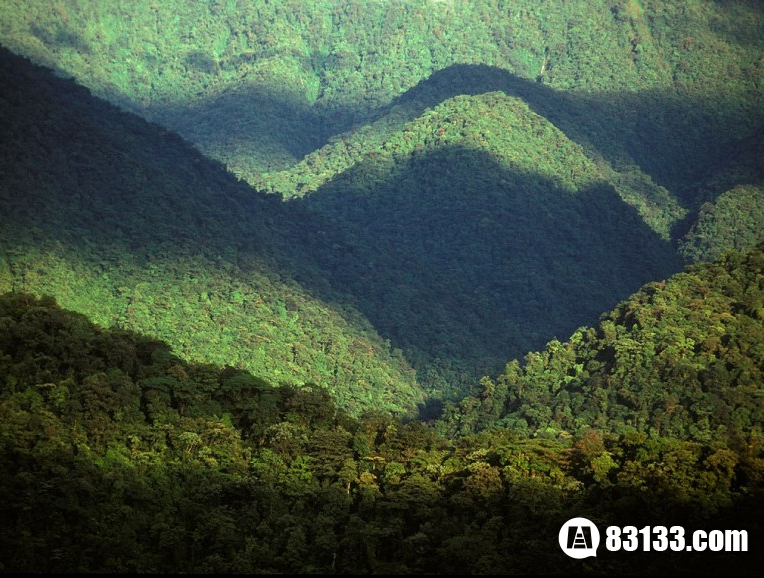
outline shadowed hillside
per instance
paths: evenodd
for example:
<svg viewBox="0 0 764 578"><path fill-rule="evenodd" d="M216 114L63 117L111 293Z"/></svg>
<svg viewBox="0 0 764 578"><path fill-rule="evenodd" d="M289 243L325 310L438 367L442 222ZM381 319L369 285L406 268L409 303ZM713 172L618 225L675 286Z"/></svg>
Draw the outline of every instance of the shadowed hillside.
<svg viewBox="0 0 764 578"><path fill-rule="evenodd" d="M2 162L0 287L49 294L101 324L116 324L167 340L189 359L245 367L274 383L316 383L330 390L340 404L353 411L380 406L398 412L412 410L422 397L409 364L399 355L394 355L368 322L339 293L317 296L294 281L289 271L310 268L310 258L280 232L309 226L308 216L233 179L219 164L208 160L175 135L91 97L86 90L3 51L0 55L0 116L5 130L0 150ZM291 248L286 256L279 247Z"/></svg>
<svg viewBox="0 0 764 578"><path fill-rule="evenodd" d="M754 135L742 141L725 153L697 188L697 210L689 215L677 228L677 233L680 238L679 252L689 261L709 261L718 258L726 249L749 250L764 239L764 140L764 128L760 128Z"/></svg>
<svg viewBox="0 0 764 578"><path fill-rule="evenodd" d="M84 91L5 55L5 117L12 140L6 141L5 256L0 278L7 287L48 293L103 323L116 323L166 339L188 358L239 365L276 382L315 382L329 388L343 406L357 410L381 398L384 406L401 409L417 399L411 363L419 370L418 379L434 396L457 395L485 371L556 336L563 337L647 281L661 278L680 266L672 252L599 177L598 170L566 136L518 101L497 93L451 100L433 112L453 115L445 124L429 113L411 124L412 154L391 168L370 158L305 199L282 203L236 182L173 135L89 98ZM504 115L507 131L490 135L496 114Z"/></svg>
<svg viewBox="0 0 764 578"><path fill-rule="evenodd" d="M499 368L510 352L523 352L538 346L550 336L567 336L581 324L592 322L608 302L611 306L647 281L664 277L680 267L671 247L644 224L634 210L623 202L609 185L596 183L575 192L547 177L510 170L489 154L471 149L440 147L430 152L412 156L396 176L386 177L383 167L362 163L304 200L308 209L336 220L334 227L348 236L335 242L316 243L306 235L300 242L326 272L333 285L355 295L358 306L382 334L403 350L421 371L431 367L470 374L481 367ZM434 384L437 391L449 387L441 378Z"/></svg>

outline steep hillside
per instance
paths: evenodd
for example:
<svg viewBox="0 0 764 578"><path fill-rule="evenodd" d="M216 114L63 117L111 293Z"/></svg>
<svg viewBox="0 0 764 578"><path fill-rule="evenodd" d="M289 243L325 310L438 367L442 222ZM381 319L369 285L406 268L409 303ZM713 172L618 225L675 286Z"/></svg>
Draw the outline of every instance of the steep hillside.
<svg viewBox="0 0 764 578"><path fill-rule="evenodd" d="M174 135L91 97L85 89L51 75L2 50L0 57L0 118L4 128L0 149L0 202L3 218L0 228L0 287L49 294L98 322L138 330L169 341L185 358L244 367L273 383L316 383L330 390L340 404L353 411L374 407L408 412L423 398L411 368L343 297L314 282L310 291L290 278L290 269L300 270L303 277L320 278L301 251L283 252L295 243L282 234L282 230L310 230L310 220L295 207L288 211L276 198L257 194Z"/></svg>
<svg viewBox="0 0 764 578"><path fill-rule="evenodd" d="M665 282L649 284L604 316L596 327L578 329L567 342L551 341L543 352L527 354L522 364L513 360L496 382L484 380L482 397L463 403L462 427L476 427L480 423L499 423L518 431L533 431L538 435L557 436L560 432L575 433L592 427L609 431L632 431L707 442L760 430L764 415L764 244L746 254L729 252L717 262L692 266Z"/></svg>

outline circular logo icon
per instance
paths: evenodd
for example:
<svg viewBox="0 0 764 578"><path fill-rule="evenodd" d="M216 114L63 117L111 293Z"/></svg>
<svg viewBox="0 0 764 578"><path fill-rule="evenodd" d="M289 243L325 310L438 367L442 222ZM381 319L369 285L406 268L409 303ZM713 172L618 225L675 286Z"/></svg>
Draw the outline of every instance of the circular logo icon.
<svg viewBox="0 0 764 578"><path fill-rule="evenodd" d="M600 539L599 531L596 525L588 519L580 517L569 519L561 528L558 536L560 546L564 553L573 558L580 559L592 556L596 556L596 551L599 545Z"/></svg>

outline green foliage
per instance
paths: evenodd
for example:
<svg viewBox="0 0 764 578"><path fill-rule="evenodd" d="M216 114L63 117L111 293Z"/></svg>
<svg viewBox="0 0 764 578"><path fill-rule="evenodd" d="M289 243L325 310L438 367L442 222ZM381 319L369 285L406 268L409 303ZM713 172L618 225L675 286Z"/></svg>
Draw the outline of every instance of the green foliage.
<svg viewBox="0 0 764 578"><path fill-rule="evenodd" d="M700 573L761 571L756 560L682 552L596 558L574 568L557 547L558 527L570 517L584 515L602 525L678 524L688 528L741 528L762 536L764 336L763 245L745 255L724 250L752 248L761 241L762 10L752 2L602 0L595 2L414 1L114 2L33 0L0 6L0 42L191 140L199 151L160 127L118 112L80 88L0 50L0 290L25 290L0 297L0 496L0 570L10 572L553 574ZM570 332L644 283L680 269L671 240L687 261L721 259L647 286L564 343L548 337ZM252 191L198 152L224 162L234 175L289 202ZM547 348L511 362L496 379L478 376L547 341ZM419 405L432 424L398 420Z"/></svg>
<svg viewBox="0 0 764 578"><path fill-rule="evenodd" d="M458 398L486 371L498 371L506 358L540 346L552 335L568 333L643 284L680 268L672 248L645 225L577 144L520 99L498 92L451 98L409 122L383 155L369 158L307 197L284 203L241 185L172 135L87 97L85 91L6 55L3 114L10 132L3 153L7 163L2 201L8 220L2 232L6 288L50 294L99 322L147 332L170 343L185 359L244 367L267 380L301 385L313 383L328 390L341 406L356 414L374 406L404 414L423 401L422 387L435 397Z"/></svg>
<svg viewBox="0 0 764 578"><path fill-rule="evenodd" d="M525 352L548 335L568 333L597 315L605 302L613 304L648 280L659 278L680 267L669 244L661 241L618 196L613 188L595 180L596 171L574 145L517 101L498 94L481 96L487 120L483 123L461 123L458 115L449 116L446 106L407 134L424 145L389 175L371 160L323 187L304 201L310 212L334 219L335 228L350 232L345 239L328 248L323 242L311 251L333 285L348 289L358 300L358 305L379 331L390 338L420 370L420 381L433 391L444 391L443 378L453 386L474 379L476 369L500 366L510 352ZM547 137L530 140L527 149L503 146L517 134L530 131L555 134L559 156L544 154ZM469 148L469 142L495 130L489 154ZM435 143L450 130L456 132L451 147ZM578 160L580 172L565 172ZM433 379L423 371L428 369L438 370ZM470 99L455 99L454 108ZM318 245L308 237L306 247Z"/></svg>
<svg viewBox="0 0 764 578"><path fill-rule="evenodd" d="M374 186L379 179L405 170L407 158L424 151L460 146L497 157L507 169L536 173L574 190L593 181L605 181L612 185L624 201L635 208L646 223L664 238L669 239L671 226L686 213L676 198L635 165L623 162L631 145L623 133L610 132L612 126L622 126L633 119L625 117L616 105L571 95L522 79L496 67L456 65L437 72L400 97L371 123L341 135L308 155L292 168L276 173L237 173L260 188L290 197L322 192L322 185L336 180L345 182L349 192ZM636 102L628 105L643 107L646 115L654 105ZM347 176L361 173L363 177L347 184Z"/></svg>
<svg viewBox="0 0 764 578"><path fill-rule="evenodd" d="M83 144L67 143L77 122L58 123L53 144L29 125L8 125L29 138L9 146L26 151L56 149L59 171L32 178L42 161L32 155L12 161L15 181L9 193L36 235L7 228L14 256L0 260L1 287L51 293L101 323L119 323L169 340L187 358L242 366L274 381L318 384L329 389L344 406L358 412L377 403L404 412L422 400L416 382L437 396L457 396L480 374L585 322L644 283L680 269L672 249L653 240L610 193L611 189L663 240L679 238L704 200L693 184L711 170L728 175L726 191L744 183L718 150L743 151L763 119L756 73L761 45L761 12L749 4L605 2L436 3L425 9L419 2L327 2L116 4L109 2L7 3L0 11L0 39L10 47L76 78L94 92L181 133L239 177L290 199L310 194L306 202L278 208L259 197L237 207L216 197L222 176L208 164L202 171L165 149L167 141L131 120L133 138L107 146L99 157ZM747 192L745 201L702 210L699 222L681 245L684 258L713 257L723 246L745 247L755 238L756 212L746 234L727 225L755 200ZM603 255L599 245L613 234L606 226L580 232L602 194L608 199L602 208L624 220L615 252ZM410 204L426 211L421 232L396 246L396 229L414 219ZM122 220L125 213L151 214L159 196L164 214L176 214L174 223ZM115 138L122 128L95 120L73 134ZM527 236L542 211L561 226L556 243L547 230ZM112 166L129 163L113 188L123 192L104 198ZM533 197L530 206L519 206L510 195L524 189ZM78 201L62 211L52 199L60 192ZM239 201L250 192L229 182L223 188ZM50 192L47 201L27 199L28 188ZM138 189L137 207L114 202ZM99 240L85 248L72 246L92 236L96 226ZM462 221L467 192L475 214ZM72 236L64 242L49 233L51 226ZM16 95L10 103L28 103L16 81ZM208 246L189 251L190 239L204 240ZM442 172L453 160L460 177ZM26 115L9 106L9 121ZM562 191L577 193L577 200L557 198ZM521 236L519 244L492 240ZM143 136L166 144L148 147ZM431 262L431 246L442 248ZM602 270L584 273L593 262ZM392 196L382 209L377 199Z"/></svg>
<svg viewBox="0 0 764 578"><path fill-rule="evenodd" d="M300 211L287 208L274 198L253 193L174 135L90 97L86 90L44 72L3 50L0 67L3 82L0 116L8 137L0 143L1 182L0 203L5 216L0 231L0 288L54 295L62 304L84 313L99 323L145 332L169 342L187 359L245 368L271 382L301 385L312 383L331 391L336 401L356 413L377 406L398 413L413 412L423 396L410 365L383 340L340 291L332 291L323 283L298 284L296 275L318 280L319 272L291 235L306 226Z"/></svg>
<svg viewBox="0 0 764 578"><path fill-rule="evenodd" d="M762 228L764 221L764 185L739 185L723 193L712 203L705 203L701 206L697 219L690 230L682 240L682 254L690 261L709 261L717 259L727 250L732 249L740 251L750 250L764 239Z"/></svg>
<svg viewBox="0 0 764 578"><path fill-rule="evenodd" d="M375 413L355 420L333 406L322 392L272 387L242 370L187 363L174 355L166 344L127 331L97 327L78 314L60 309L54 301L11 292L0 297L0 491L11 498L0 503L0 561L4 572L258 573L493 573L497 574L562 573L572 564L556 545L560 525L574 515L584 515L600 524L679 524L688 528L737 528L759 536L764 449L757 429L724 443L692 442L628 432L616 435L587 430L574 440L528 439L503 429L449 440L421 423L403 423ZM640 568L649 573L730 570L756 573L758 566L737 552L733 560L699 553L635 554ZM588 568L588 573L632 574L634 559L610 558L605 551Z"/></svg>
<svg viewBox="0 0 764 578"><path fill-rule="evenodd" d="M730 252L713 264L695 265L665 282L649 284L603 317L596 328L580 328L567 342L551 341L543 352L526 354L524 366L512 361L495 383L487 379L485 396L492 402L478 407L463 401L461 410L469 414L488 410L488 414L472 418L472 423L493 423L513 425L521 421L535 434L570 435L594 428L617 432L636 431L662 436L706 442L727 440L732 436L760 427L764 417L761 386L764 381L764 286L761 282L764 262L764 246L746 254ZM503 406L503 418L495 420L497 403Z"/></svg>
<svg viewBox="0 0 764 578"><path fill-rule="evenodd" d="M123 4L90 0L75 2L6 2L0 12L0 40L11 49L77 78L96 93L179 132L250 182L260 182L260 175L287 169L335 135L373 120L394 100L434 74L456 65L487 65L591 103L599 155L612 160L619 171L642 171L674 193L691 194L690 183L718 160L716 144L733 142L751 134L762 122L761 86L758 80L764 18L757 5L742 0L720 3L700 1L643 2L636 0L580 0L565 2L447 2L342 0L197 3L192 1ZM377 127L366 127L366 136L377 142Z"/></svg>

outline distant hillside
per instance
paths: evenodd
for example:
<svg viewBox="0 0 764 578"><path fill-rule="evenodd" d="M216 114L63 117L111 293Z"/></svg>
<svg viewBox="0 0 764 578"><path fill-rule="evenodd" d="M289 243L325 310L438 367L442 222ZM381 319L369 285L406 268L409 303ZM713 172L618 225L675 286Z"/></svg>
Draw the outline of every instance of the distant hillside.
<svg viewBox="0 0 764 578"><path fill-rule="evenodd" d="M443 107L453 114L452 98L465 95L476 96L496 92L522 99L528 107L554 126L566 138L579 145L579 152L566 171L575 174L579 155L586 155L588 165L596 165L599 178L610 182L625 201L636 209L647 224L666 239L671 237L673 226L686 215L686 200L657 183L667 181L666 171L694 162L694 171L717 166L719 151L706 149L714 130L710 125L699 132L693 116L700 111L713 114L714 103L679 99L657 92L630 96L584 95L554 90L542 84L529 81L498 68L482 65L456 65L435 73L382 109L372 122L332 138L330 143L311 153L290 169L262 175L253 170L235 169L238 174L259 187L288 197L306 195L368 157L385 158L391 168L423 142L422 125L434 122L431 112ZM471 140L471 146L496 152L497 147L519 149L501 153L518 155L535 148L535 155L548 155L561 165L566 163L552 143L538 136L514 131L511 138L501 136L501 130L511 130L510 120L493 115L495 124L483 138ZM481 98L460 100L458 123L479 126L486 124L485 106L480 106ZM462 134L452 131L449 136L436 140L446 147ZM687 184L673 179L680 193ZM637 118L641 124L639 137L634 134ZM689 196L693 199L698 191L692 190ZM691 124L692 136L686 133ZM427 120L416 120L426 114ZM652 155L659 148L661 155Z"/></svg>
<svg viewBox="0 0 764 578"><path fill-rule="evenodd" d="M204 151L253 183L256 175L286 170L334 136L374 120L394 100L438 72L456 65L487 65L587 102L596 110L599 153L615 162L617 170L638 168L675 194L691 195L690 183L729 143L748 137L764 120L760 72L764 41L764 12L756 1L732 0L723 3L698 0L647 2L640 0L519 1L507 3L484 0L461 2L426 0L320 0L312 3L283 0L249 3L176 1L171 3L121 3L98 0L79 1L12 0L0 7L0 41L11 49L77 78L94 92L179 132Z"/></svg>
<svg viewBox="0 0 764 578"><path fill-rule="evenodd" d="M137 330L168 341L186 359L245 367L271 383L317 384L328 389L341 405L353 411L380 407L399 412L412 411L423 398L409 365L342 296L314 283L310 291L290 277L290 269L301 271L301 276L321 280L310 260L280 231L310 229L309 219L293 208L288 212L276 198L255 193L173 134L91 97L86 90L27 63L3 50L0 54L0 120L3 126L0 157L3 169L0 178L0 289L48 294L99 323Z"/></svg>

